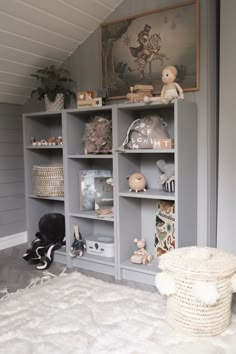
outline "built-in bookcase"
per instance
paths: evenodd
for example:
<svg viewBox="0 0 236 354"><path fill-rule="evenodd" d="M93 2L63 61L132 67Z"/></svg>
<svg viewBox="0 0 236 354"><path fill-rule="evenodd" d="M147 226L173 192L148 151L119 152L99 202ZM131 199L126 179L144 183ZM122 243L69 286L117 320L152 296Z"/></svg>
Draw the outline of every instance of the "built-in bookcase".
<svg viewBox="0 0 236 354"><path fill-rule="evenodd" d="M33 238L36 231L39 218L45 213L57 211L65 214L66 222L66 235L67 245L65 250L56 251L56 261L80 268L111 275L119 279L127 279L149 284L153 284L155 275L158 271L158 258L154 257L153 261L147 265L134 264L129 261L130 257L136 249L133 238L145 238L148 251L154 255L155 224L158 200L169 200L175 202L175 229L176 247L195 245L197 241L197 134L196 104L180 100L168 105L158 104L145 105L141 103L133 104L122 103L110 106L65 110L60 113L40 113L24 115L25 174L26 178L27 224L29 239ZM81 191L79 178L80 170L111 170L114 180L114 218L108 217L98 217L94 210L87 211L81 210L80 205ZM152 114L159 114L167 124L169 136L174 140L174 148L164 150L142 149L120 151L119 147L123 144L128 128L135 119ZM32 195L31 171L34 164L56 163L63 162L64 170L64 180L65 194L64 198L37 198ZM112 120L112 130L113 150L111 154L85 154L83 138L85 125L95 115L109 116ZM80 230L83 238L96 234L114 237L115 257L110 258L86 253L80 258L76 257L72 259L69 255L70 247L73 240L73 229L75 224L79 224ZM165 192L159 182L160 171L155 163L161 159L175 164L175 193ZM144 174L147 180L147 192L129 192L127 176L135 172L140 172ZM63 145L54 147L31 147L30 137L40 138L63 135Z"/></svg>

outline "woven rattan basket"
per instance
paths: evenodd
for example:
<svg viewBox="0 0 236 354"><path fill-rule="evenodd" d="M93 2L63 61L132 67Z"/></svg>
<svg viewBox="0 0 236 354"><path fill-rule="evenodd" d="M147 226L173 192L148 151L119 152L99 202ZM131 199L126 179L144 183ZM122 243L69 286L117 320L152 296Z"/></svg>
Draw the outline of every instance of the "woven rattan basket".
<svg viewBox="0 0 236 354"><path fill-rule="evenodd" d="M186 247L174 250L161 256L159 265L163 272L156 275L156 286L160 293L167 296L167 322L174 328L190 335L201 336L207 336L216 335L224 331L230 323L231 319L231 310L232 292L236 292L236 257L231 254L215 248L211 248Z"/></svg>
<svg viewBox="0 0 236 354"><path fill-rule="evenodd" d="M34 165L32 169L33 192L34 196L39 196L48 197L52 196L57 197L64 196L64 184L63 165Z"/></svg>

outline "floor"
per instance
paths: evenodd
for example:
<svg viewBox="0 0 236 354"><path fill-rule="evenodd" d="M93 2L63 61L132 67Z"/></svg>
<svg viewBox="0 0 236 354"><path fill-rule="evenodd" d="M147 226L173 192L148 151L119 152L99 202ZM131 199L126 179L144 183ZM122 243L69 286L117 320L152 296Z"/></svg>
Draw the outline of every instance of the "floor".
<svg viewBox="0 0 236 354"><path fill-rule="evenodd" d="M32 280L44 276L44 271L36 270L34 265L28 264L22 257L28 247L27 243L17 246L3 250L0 250L0 291L4 289L8 289L8 292L15 292L19 289L23 289L29 285ZM115 281L113 277L93 272L81 270L77 268L75 269L69 269L64 265L57 263L53 262L48 270L51 274L58 275L62 272L80 271L81 273L101 279L105 281L127 285L136 288L140 288L144 290L153 292L157 291L155 287L129 281L120 281L116 280ZM4 295L0 293L0 297Z"/></svg>

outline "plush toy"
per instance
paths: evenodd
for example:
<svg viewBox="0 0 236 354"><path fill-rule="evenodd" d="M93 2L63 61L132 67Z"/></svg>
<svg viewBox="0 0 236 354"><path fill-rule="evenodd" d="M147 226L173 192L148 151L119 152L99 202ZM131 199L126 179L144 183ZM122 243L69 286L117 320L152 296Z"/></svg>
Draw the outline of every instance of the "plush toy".
<svg viewBox="0 0 236 354"><path fill-rule="evenodd" d="M44 215L39 221L39 232L35 233L36 239L31 243L31 248L27 250L23 256L23 258L31 264L38 264L35 268L39 270L46 269L50 266L53 261L53 257L55 250L60 249L65 243L65 219L64 215L57 213L50 213Z"/></svg>
<svg viewBox="0 0 236 354"><path fill-rule="evenodd" d="M158 160L157 163L156 163L161 172L163 172L160 176L160 183L163 184L164 184L171 178L175 175L175 168L174 163L168 163L168 164L163 160Z"/></svg>
<svg viewBox="0 0 236 354"><path fill-rule="evenodd" d="M168 66L163 69L162 74L162 80L164 84L161 92L161 96L159 97L151 97L145 96L144 98L144 102L147 103L152 102L159 101L162 103L168 103L177 98L183 99L184 97L183 91L179 84L175 82L175 80L177 76L177 69L173 66Z"/></svg>
<svg viewBox="0 0 236 354"><path fill-rule="evenodd" d="M56 138L52 136L52 138L51 136L48 140L48 144L49 146L53 146L56 145Z"/></svg>
<svg viewBox="0 0 236 354"><path fill-rule="evenodd" d="M146 184L146 179L144 175L140 173L134 173L127 177L130 179L128 180L129 186L130 187L129 191L133 191L138 192L142 191L146 192L146 188L145 190Z"/></svg>
<svg viewBox="0 0 236 354"><path fill-rule="evenodd" d="M71 248L70 253L69 253L71 257L74 257L79 256L79 257L83 256L84 251L86 248L86 244L84 240L83 241L82 236L79 230L79 225L77 224L78 225L74 225L74 240L71 246Z"/></svg>
<svg viewBox="0 0 236 354"><path fill-rule="evenodd" d="M153 257L147 252L145 248L146 244L145 240L143 239L138 240L137 238L133 241L137 244L138 250L133 252L135 253L131 256L130 261L133 263L144 264L148 264L146 263L151 262Z"/></svg>

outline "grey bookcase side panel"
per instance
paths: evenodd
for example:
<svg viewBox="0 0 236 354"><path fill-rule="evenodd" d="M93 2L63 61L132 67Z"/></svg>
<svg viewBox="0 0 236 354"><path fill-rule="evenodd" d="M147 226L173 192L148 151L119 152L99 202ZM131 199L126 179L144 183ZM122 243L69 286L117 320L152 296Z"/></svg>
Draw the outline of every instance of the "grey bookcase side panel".
<svg viewBox="0 0 236 354"><path fill-rule="evenodd" d="M177 101L175 111L176 115L175 119L176 123L175 135L176 151L176 198L177 202L176 209L176 215L177 243L177 247L182 247L197 244L197 128L196 105L193 103L182 101Z"/></svg>

